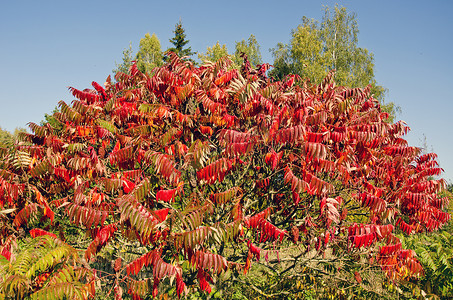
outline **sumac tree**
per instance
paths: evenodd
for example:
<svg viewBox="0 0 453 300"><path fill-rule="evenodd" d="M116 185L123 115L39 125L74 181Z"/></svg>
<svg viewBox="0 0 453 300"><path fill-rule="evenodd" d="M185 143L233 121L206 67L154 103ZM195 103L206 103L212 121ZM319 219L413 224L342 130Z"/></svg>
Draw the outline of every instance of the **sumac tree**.
<svg viewBox="0 0 453 300"><path fill-rule="evenodd" d="M10 264L2 262L0 292L8 298L8 291L21 291L25 285L11 283L10 273L18 278L23 275L8 269L21 257L30 257L20 252L17 241L25 236L48 235L48 244L72 250L50 257L25 279L37 283L27 290L28 294L44 295L53 289L72 298L90 298L99 282L104 289L95 291L121 299L127 293L137 300L149 294L168 293L180 296L194 290L209 293L222 275L236 276L247 273L254 261L259 260L264 264L285 264L288 270L302 265L299 275L312 266L305 262L319 258L333 262L348 258L359 266L374 264L379 266L388 278L395 281L422 274L423 270L412 249L403 249L394 232L401 231L407 234L437 230L450 218L444 210L447 200L436 195L444 186L444 181L430 179L440 174L435 154L419 155L420 149L409 146L403 137L409 129L404 122L386 123L387 115L370 93L370 87L352 89L335 85L331 72L320 85L311 86L296 76L288 76L282 81L271 82L266 76L267 64L252 68L246 59L240 71L228 67L232 64L227 58L198 67L170 53L168 63L155 69L151 76L141 73L134 64L127 73L117 72L114 83L108 78L103 87L94 81L92 90L68 89L76 99L70 104L60 101L59 110L53 116L59 126L30 124L31 133L22 133L13 148L1 149L0 204L9 213L1 214L1 253ZM64 222L86 232L86 237L75 238L65 233ZM57 275L70 268L79 270L87 276ZM347 272L360 283L360 267L351 268ZM44 238L36 236L33 245L41 245ZM99 268L107 256L109 267ZM39 277L45 273L56 280Z"/></svg>

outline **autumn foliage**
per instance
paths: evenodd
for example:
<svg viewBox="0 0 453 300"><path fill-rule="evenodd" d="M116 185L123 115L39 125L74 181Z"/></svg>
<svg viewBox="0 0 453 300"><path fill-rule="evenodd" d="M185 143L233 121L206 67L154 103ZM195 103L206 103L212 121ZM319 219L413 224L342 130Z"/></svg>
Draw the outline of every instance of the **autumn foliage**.
<svg viewBox="0 0 453 300"><path fill-rule="evenodd" d="M58 231L54 223L58 216L87 231L88 243L75 263L90 274L80 279L87 292L76 294L83 298L93 296L93 283L110 274L95 271L93 263L106 247L126 243L135 245L138 250L132 253L115 252L113 293L118 300L125 292L137 299L151 293L156 296L166 278L179 297L194 289L210 292L219 275L229 270L233 273L247 273L253 261L262 259L266 251L282 251L290 245L300 245L303 252L335 256L361 255L379 265L389 279L398 280L423 274L423 270L412 249L403 249L394 232L401 231L407 234L437 230L451 217L444 210L448 199L436 196L446 183L431 178L441 173L434 154L419 155L420 149L408 145L403 137L410 128L402 121L392 124L386 122L387 116L370 94L370 87L352 89L335 85L331 72L320 85L312 85L293 75L282 81L273 81L266 77L267 65L251 68L246 59L241 70L230 69L231 63L227 58L197 67L171 53L167 64L153 70L151 75L141 73L134 64L128 74L117 72L114 83L109 77L103 86L93 81L93 90L68 89L76 99L70 104L59 101L60 111L52 115L60 127L30 123L31 133L23 133L13 147L1 149L0 204L3 209L16 208L2 217L0 253L11 263L20 254L15 242L24 235L38 238L44 235L58 245L66 244L64 232ZM41 288L58 289L65 281L42 280L39 286L9 285L10 291L39 295ZM39 271L55 274L55 269L50 264ZM41 224L50 219L46 228L31 228L31 224ZM9 276L20 276L10 271ZM11 279L2 278L1 284Z"/></svg>

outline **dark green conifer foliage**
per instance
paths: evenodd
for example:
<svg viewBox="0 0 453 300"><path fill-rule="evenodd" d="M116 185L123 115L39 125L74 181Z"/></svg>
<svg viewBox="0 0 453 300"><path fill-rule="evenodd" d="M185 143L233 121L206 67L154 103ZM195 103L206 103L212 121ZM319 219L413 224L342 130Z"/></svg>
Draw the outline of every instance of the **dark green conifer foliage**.
<svg viewBox="0 0 453 300"><path fill-rule="evenodd" d="M190 41L186 39L185 29L183 28L181 20L176 24L174 31L175 35L172 39L168 40L175 46L168 49L166 50L176 53L179 57L190 56L196 53L192 51L191 47L184 48L189 42Z"/></svg>

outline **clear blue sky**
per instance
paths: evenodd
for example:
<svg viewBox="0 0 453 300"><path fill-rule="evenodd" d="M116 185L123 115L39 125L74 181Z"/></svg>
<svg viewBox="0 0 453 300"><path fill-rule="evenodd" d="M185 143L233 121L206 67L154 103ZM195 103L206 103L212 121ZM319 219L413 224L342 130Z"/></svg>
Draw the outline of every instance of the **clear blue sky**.
<svg viewBox="0 0 453 300"><path fill-rule="evenodd" d="M288 43L292 29L301 23L302 16L321 20L323 13L323 5L333 6L337 3L356 13L360 32L358 44L374 53L375 61L375 73L378 83L388 89L387 101L393 101L403 109L398 118L408 123L412 130L407 139L411 145L422 146L425 135L428 150L438 153L441 165L446 171L442 177L453 182L452 129L453 94L450 90L453 83L453 1L446 0L416 1L383 0L379 1L354 0L348 1L195 1L49 1L36 1L2 1L0 8L0 127L11 131L18 127L25 127L28 121L40 123L45 113L50 113L60 99L69 102L73 99L67 89L68 85L79 89L90 88L92 80L102 83L122 57L122 51L132 42L133 50L137 50L139 40L147 33L156 33L164 49L169 47L175 24L181 19L191 46L193 50L203 52L218 41L233 51L235 43L254 34L259 42L264 61L272 64L272 57L268 50L279 42Z"/></svg>

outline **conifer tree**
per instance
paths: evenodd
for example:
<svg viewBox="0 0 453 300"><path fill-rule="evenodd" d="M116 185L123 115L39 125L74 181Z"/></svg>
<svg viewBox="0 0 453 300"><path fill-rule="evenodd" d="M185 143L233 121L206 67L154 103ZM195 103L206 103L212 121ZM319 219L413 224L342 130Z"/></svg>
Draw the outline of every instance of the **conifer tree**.
<svg viewBox="0 0 453 300"><path fill-rule="evenodd" d="M196 53L192 51L191 47L185 48L184 48L189 42L190 41L186 39L185 29L183 28L181 20L175 25L175 29L174 31L175 35L172 39L168 40L175 46L168 49L166 50L176 53L179 57L190 56Z"/></svg>

